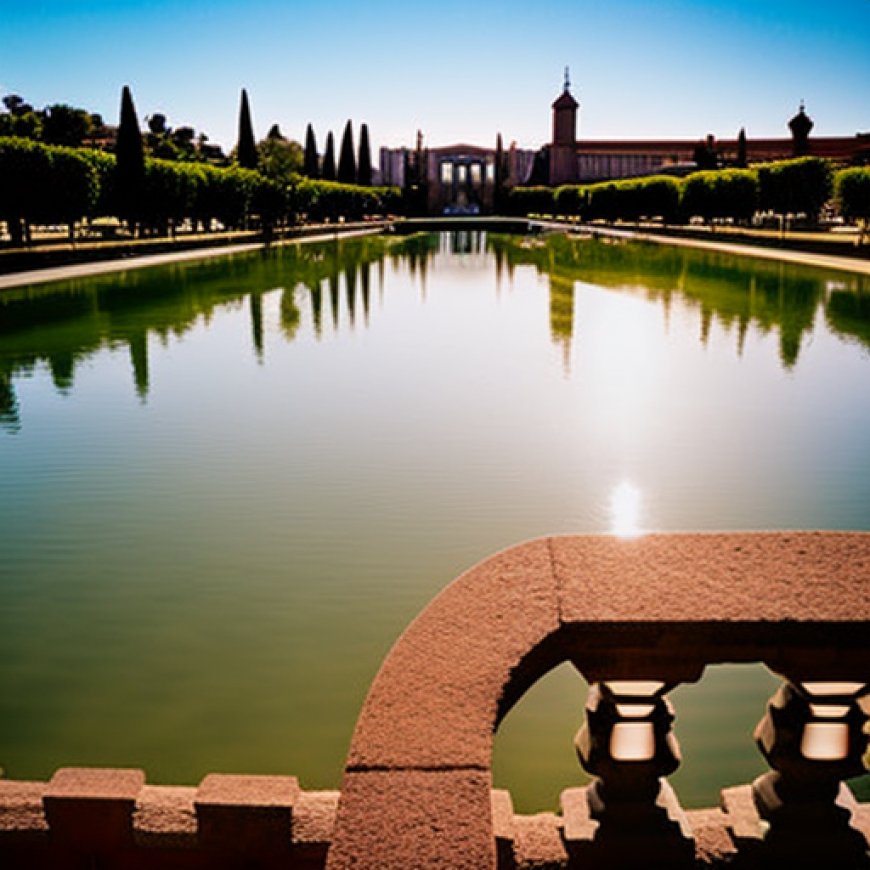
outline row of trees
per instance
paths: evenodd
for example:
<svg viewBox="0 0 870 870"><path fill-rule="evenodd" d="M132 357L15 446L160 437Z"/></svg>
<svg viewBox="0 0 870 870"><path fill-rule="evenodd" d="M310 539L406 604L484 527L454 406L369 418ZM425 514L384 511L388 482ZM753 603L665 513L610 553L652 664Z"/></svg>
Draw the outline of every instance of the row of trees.
<svg viewBox="0 0 870 870"><path fill-rule="evenodd" d="M141 170L117 156L94 150L49 146L19 138L0 138L0 220L6 221L13 244L29 243L31 225L68 224L71 236L76 223L85 218L115 216L149 234L170 234L184 221L208 230L215 220L228 229L256 226L268 233L281 226L305 220L359 219L366 215L396 212L401 200L398 189L362 187L294 177L289 184L280 183L255 170L142 157Z"/></svg>
<svg viewBox="0 0 870 870"><path fill-rule="evenodd" d="M352 121L348 120L344 128L338 160L335 155L335 141L332 131L328 132L323 157L318 152L316 138L312 125L308 124L306 130L304 152L298 143L284 138L275 124L264 141L256 145L247 91L243 89L241 96L238 143L235 153L240 166L250 169L260 169L271 177L281 180L279 176L284 171L284 181L290 172L300 172L310 179L319 179L353 185L369 186L372 182L372 168L368 126L364 122L361 126L359 150L355 149Z"/></svg>
<svg viewBox="0 0 870 870"><path fill-rule="evenodd" d="M870 169L856 168L835 171L828 161L810 156L743 169L707 170L696 172L681 180L664 175L585 185L568 185L553 189L541 187L515 188L508 197L508 209L515 214L555 214L577 216L585 220L633 220L661 218L665 223L685 222L695 218L711 221L726 219L746 223L758 212L794 216L803 215L811 222L817 221L823 207L833 198L845 218L865 221L870 219Z"/></svg>
<svg viewBox="0 0 870 870"><path fill-rule="evenodd" d="M4 111L0 112L0 137L19 137L54 145L77 146L81 145L85 139L102 134L106 129L103 119L99 114L91 113L83 109L63 104L54 104L37 109L17 94L6 94L2 99Z"/></svg>
<svg viewBox="0 0 870 870"><path fill-rule="evenodd" d="M327 134L324 153L322 159L318 153L315 134L312 126L309 122L306 130L303 173L309 178L365 186L371 185L373 177L368 127L366 123L361 124L359 151L355 151L352 123L348 119L344 130L337 164L335 157L335 141L332 131Z"/></svg>
<svg viewBox="0 0 870 870"><path fill-rule="evenodd" d="M308 177L351 184L371 185L373 174L368 126L362 123L359 133L359 149L355 149L352 122L346 124L337 157L333 133L328 133L323 156L319 154L312 124L307 127L304 147L298 142L283 135L277 125L272 126L263 140L255 140L249 97L244 88L241 93L238 140L235 148L228 157L218 145L211 143L208 136L187 125L171 127L165 114L157 112L145 117L145 128L142 132L144 152L152 157L176 161L200 162L221 165L236 164L247 169L257 169L274 180L287 182L293 173L301 173ZM17 94L8 94L2 98L3 108L0 112L0 137L24 138L45 144L72 147L114 147L115 128L107 126L100 115L64 104L54 104L38 110Z"/></svg>
<svg viewBox="0 0 870 870"><path fill-rule="evenodd" d="M354 219L395 207L399 197L392 191L300 177L303 161L302 147L284 138L275 124L264 141L256 145L247 93L242 90L239 123L239 139L233 165L222 166L148 156L129 86L123 88L114 155L96 150L49 145L18 137L0 138L0 218L6 221L14 244L29 243L31 224L68 224L73 239L75 222L87 217L115 216L125 221L134 233L169 234L184 220L208 230L215 220L230 230L257 224L268 236L275 227L302 219ZM341 176L355 181L363 173L371 181L367 130L364 125L359 168L354 156L351 125L348 121L339 167ZM170 132L163 118L149 119L149 137L170 144Z"/></svg>

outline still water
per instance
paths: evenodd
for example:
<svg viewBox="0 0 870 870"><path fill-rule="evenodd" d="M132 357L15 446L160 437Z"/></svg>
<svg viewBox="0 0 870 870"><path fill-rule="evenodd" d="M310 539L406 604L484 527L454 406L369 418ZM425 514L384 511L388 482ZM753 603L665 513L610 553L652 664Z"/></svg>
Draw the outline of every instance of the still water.
<svg viewBox="0 0 870 870"><path fill-rule="evenodd" d="M395 238L371 237L130 273L0 294L0 764L11 778L44 778L65 764L143 766L152 782L195 783L208 771L297 774L306 788L337 787L355 717L381 660L405 625L453 576L494 551L532 537L560 533L809 528L870 529L870 278L636 243L446 234ZM749 780L764 769L750 736L776 681L761 668L712 668L701 683L672 692L685 762L673 781L685 805L715 804L719 787ZM535 686L505 721L496 739L495 779L524 811L554 808L561 788L583 781L571 745L581 721L586 686L564 665Z"/></svg>

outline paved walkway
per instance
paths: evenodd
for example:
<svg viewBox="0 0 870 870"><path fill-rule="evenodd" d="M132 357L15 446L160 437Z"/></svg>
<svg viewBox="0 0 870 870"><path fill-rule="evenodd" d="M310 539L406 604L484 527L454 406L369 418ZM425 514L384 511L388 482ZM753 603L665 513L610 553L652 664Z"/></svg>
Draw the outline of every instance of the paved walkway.
<svg viewBox="0 0 870 870"><path fill-rule="evenodd" d="M592 235L641 240L655 243L711 250L734 254L870 275L870 260L850 257L705 239L679 237L634 230L584 226L553 221L531 221L544 228ZM222 247L209 247L91 262L78 263L0 275L0 290L129 270L249 252L262 249L262 243L243 243ZM381 232L383 224L369 228L321 233L274 242L275 246L326 240Z"/></svg>
<svg viewBox="0 0 870 870"><path fill-rule="evenodd" d="M641 230L628 230L605 227L579 226L552 222L545 225L554 228L566 229L584 234L632 239L656 243L718 251L744 256L776 260L823 268L848 271L861 274L870 275L870 259L819 253L782 248L707 239L680 237L656 233L648 233Z"/></svg>
<svg viewBox="0 0 870 870"><path fill-rule="evenodd" d="M99 261L77 263L0 275L0 291L8 289L64 280L89 277L116 272L162 265L213 258L262 250L264 246L261 242L250 242L218 247L205 247L154 254L150 254ZM370 228L320 233L313 235L295 237L274 242L273 247L312 242L318 242L380 232L383 226L377 225Z"/></svg>

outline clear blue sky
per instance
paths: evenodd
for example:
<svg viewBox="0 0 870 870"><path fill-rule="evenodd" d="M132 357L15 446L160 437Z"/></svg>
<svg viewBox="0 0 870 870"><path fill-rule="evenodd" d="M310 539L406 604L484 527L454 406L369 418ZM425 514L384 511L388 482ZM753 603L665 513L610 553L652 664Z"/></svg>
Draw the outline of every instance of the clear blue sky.
<svg viewBox="0 0 870 870"><path fill-rule="evenodd" d="M276 121L286 134L301 140L307 122L313 122L320 146L328 128L339 136L347 118L369 123L373 146L411 144L419 127L433 146L464 141L489 145L498 132L526 147L537 147L550 137L550 104L560 91L564 66L569 64L575 94L581 102L580 138L700 137L708 131L726 138L745 125L749 136L787 135L785 124L803 98L820 136L870 131L870 0L698 2L621 0L447 0L443 2L364 0L148 0L0 0L0 91L18 93L37 107L60 101L91 109L116 123L121 86L131 85L140 120L157 111L167 115L170 125L190 124L229 149L235 142L240 87L248 88L258 138Z"/></svg>

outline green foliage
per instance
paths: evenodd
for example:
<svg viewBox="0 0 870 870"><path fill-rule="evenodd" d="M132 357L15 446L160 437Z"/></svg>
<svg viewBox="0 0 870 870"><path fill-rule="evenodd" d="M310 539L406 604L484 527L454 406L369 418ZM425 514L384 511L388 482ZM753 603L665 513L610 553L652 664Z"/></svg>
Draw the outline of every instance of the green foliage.
<svg viewBox="0 0 870 870"><path fill-rule="evenodd" d="M142 221L152 230L164 232L182 220L193 215L197 198L206 182L205 173L202 166L195 164L150 158L146 162L146 167L141 208Z"/></svg>
<svg viewBox="0 0 870 870"><path fill-rule="evenodd" d="M620 214L617 205L616 183L610 182L591 185L585 189L587 203L586 216L587 220L602 220L611 221L624 216Z"/></svg>
<svg viewBox="0 0 870 870"><path fill-rule="evenodd" d="M297 142L280 137L271 136L260 142L257 148L259 157L258 162L259 171L268 178L284 184L288 183L293 175L299 173L303 167L303 150L301 145Z"/></svg>
<svg viewBox="0 0 870 870"><path fill-rule="evenodd" d="M10 113L0 113L0 137L17 137L35 140L41 139L43 121L40 115L33 111L18 115Z"/></svg>
<svg viewBox="0 0 870 870"><path fill-rule="evenodd" d="M47 144L63 145L74 147L80 146L84 138L92 131L92 118L85 110L76 108L63 104L47 106L43 114L42 131L42 140Z"/></svg>
<svg viewBox="0 0 870 870"><path fill-rule="evenodd" d="M37 219L47 211L46 205L49 195L50 158L47 147L25 139L11 138L1 138L0 143L0 217L7 222L13 241L20 243L27 234L29 223Z"/></svg>
<svg viewBox="0 0 870 870"><path fill-rule="evenodd" d="M343 133L337 175L338 182L352 185L356 183L357 177L356 162L354 154L354 149L352 125L350 120L348 120Z"/></svg>
<svg viewBox="0 0 870 870"><path fill-rule="evenodd" d="M116 170L116 159L114 155L101 151L85 148L79 148L76 153L93 167L96 176L97 193L89 215L91 216L98 215L102 216L116 214L115 206L116 200L115 188Z"/></svg>
<svg viewBox="0 0 870 870"><path fill-rule="evenodd" d="M802 157L796 159L768 164L757 167L760 189L760 208L782 215L804 214L812 221L816 221L823 206L831 197L833 190L833 171L829 162L815 157Z"/></svg>
<svg viewBox="0 0 870 870"><path fill-rule="evenodd" d="M237 164L244 169L256 169L258 161L258 156L253 129L247 92L242 88L239 121L239 137L236 152Z"/></svg>
<svg viewBox="0 0 870 870"><path fill-rule="evenodd" d="M667 176L654 176L637 180L638 192L638 211L640 216L650 218L661 217L665 223L670 223L676 220L679 210L680 188L679 182L675 179Z"/></svg>
<svg viewBox="0 0 870 870"><path fill-rule="evenodd" d="M860 220L866 222L870 221L870 167L854 167L839 171L836 175L834 181L835 199L843 217L849 220Z"/></svg>
<svg viewBox="0 0 870 870"><path fill-rule="evenodd" d="M66 147L49 147L50 171L49 194L45 203L45 219L47 223L62 223L73 224L87 215L92 214L99 195L99 174L94 164L84 157L79 150Z"/></svg>
<svg viewBox="0 0 870 870"><path fill-rule="evenodd" d="M510 214L521 216L533 214L546 214L551 215L555 212L554 195L554 189L543 186L530 186L526 187L515 187L508 192L507 199L507 209Z"/></svg>
<svg viewBox="0 0 870 870"><path fill-rule="evenodd" d="M684 218L699 217L708 220L719 218L729 218L737 220L749 220L756 210L758 201L758 179L755 171L740 169L697 172L687 176L683 183L680 201L680 208Z"/></svg>
<svg viewBox="0 0 870 870"><path fill-rule="evenodd" d="M30 223L73 223L91 212L98 196L99 175L94 165L74 149L48 146L21 138L0 138L0 217L8 223L13 240L20 244L28 236Z"/></svg>
<svg viewBox="0 0 870 870"><path fill-rule="evenodd" d="M667 223L674 220L678 212L679 194L679 183L668 176L651 176L641 178L595 184L583 188L586 199L585 217L590 220L633 220L661 218Z"/></svg>
<svg viewBox="0 0 870 870"><path fill-rule="evenodd" d="M250 205L251 211L258 216L261 226L267 233L271 233L272 228L284 220L288 212L288 190L286 185L272 179L266 178L261 176L252 183Z"/></svg>
<svg viewBox="0 0 870 870"><path fill-rule="evenodd" d="M586 207L587 201L586 192L585 188L579 185L565 185L556 188L553 195L555 211L560 215L571 216L582 216Z"/></svg>
<svg viewBox="0 0 870 870"><path fill-rule="evenodd" d="M350 220L359 220L366 216L393 213L398 210L401 199L401 193L398 188L384 187L366 187L335 182L301 179L293 191L293 206L298 216L313 221L336 220L341 217Z"/></svg>

